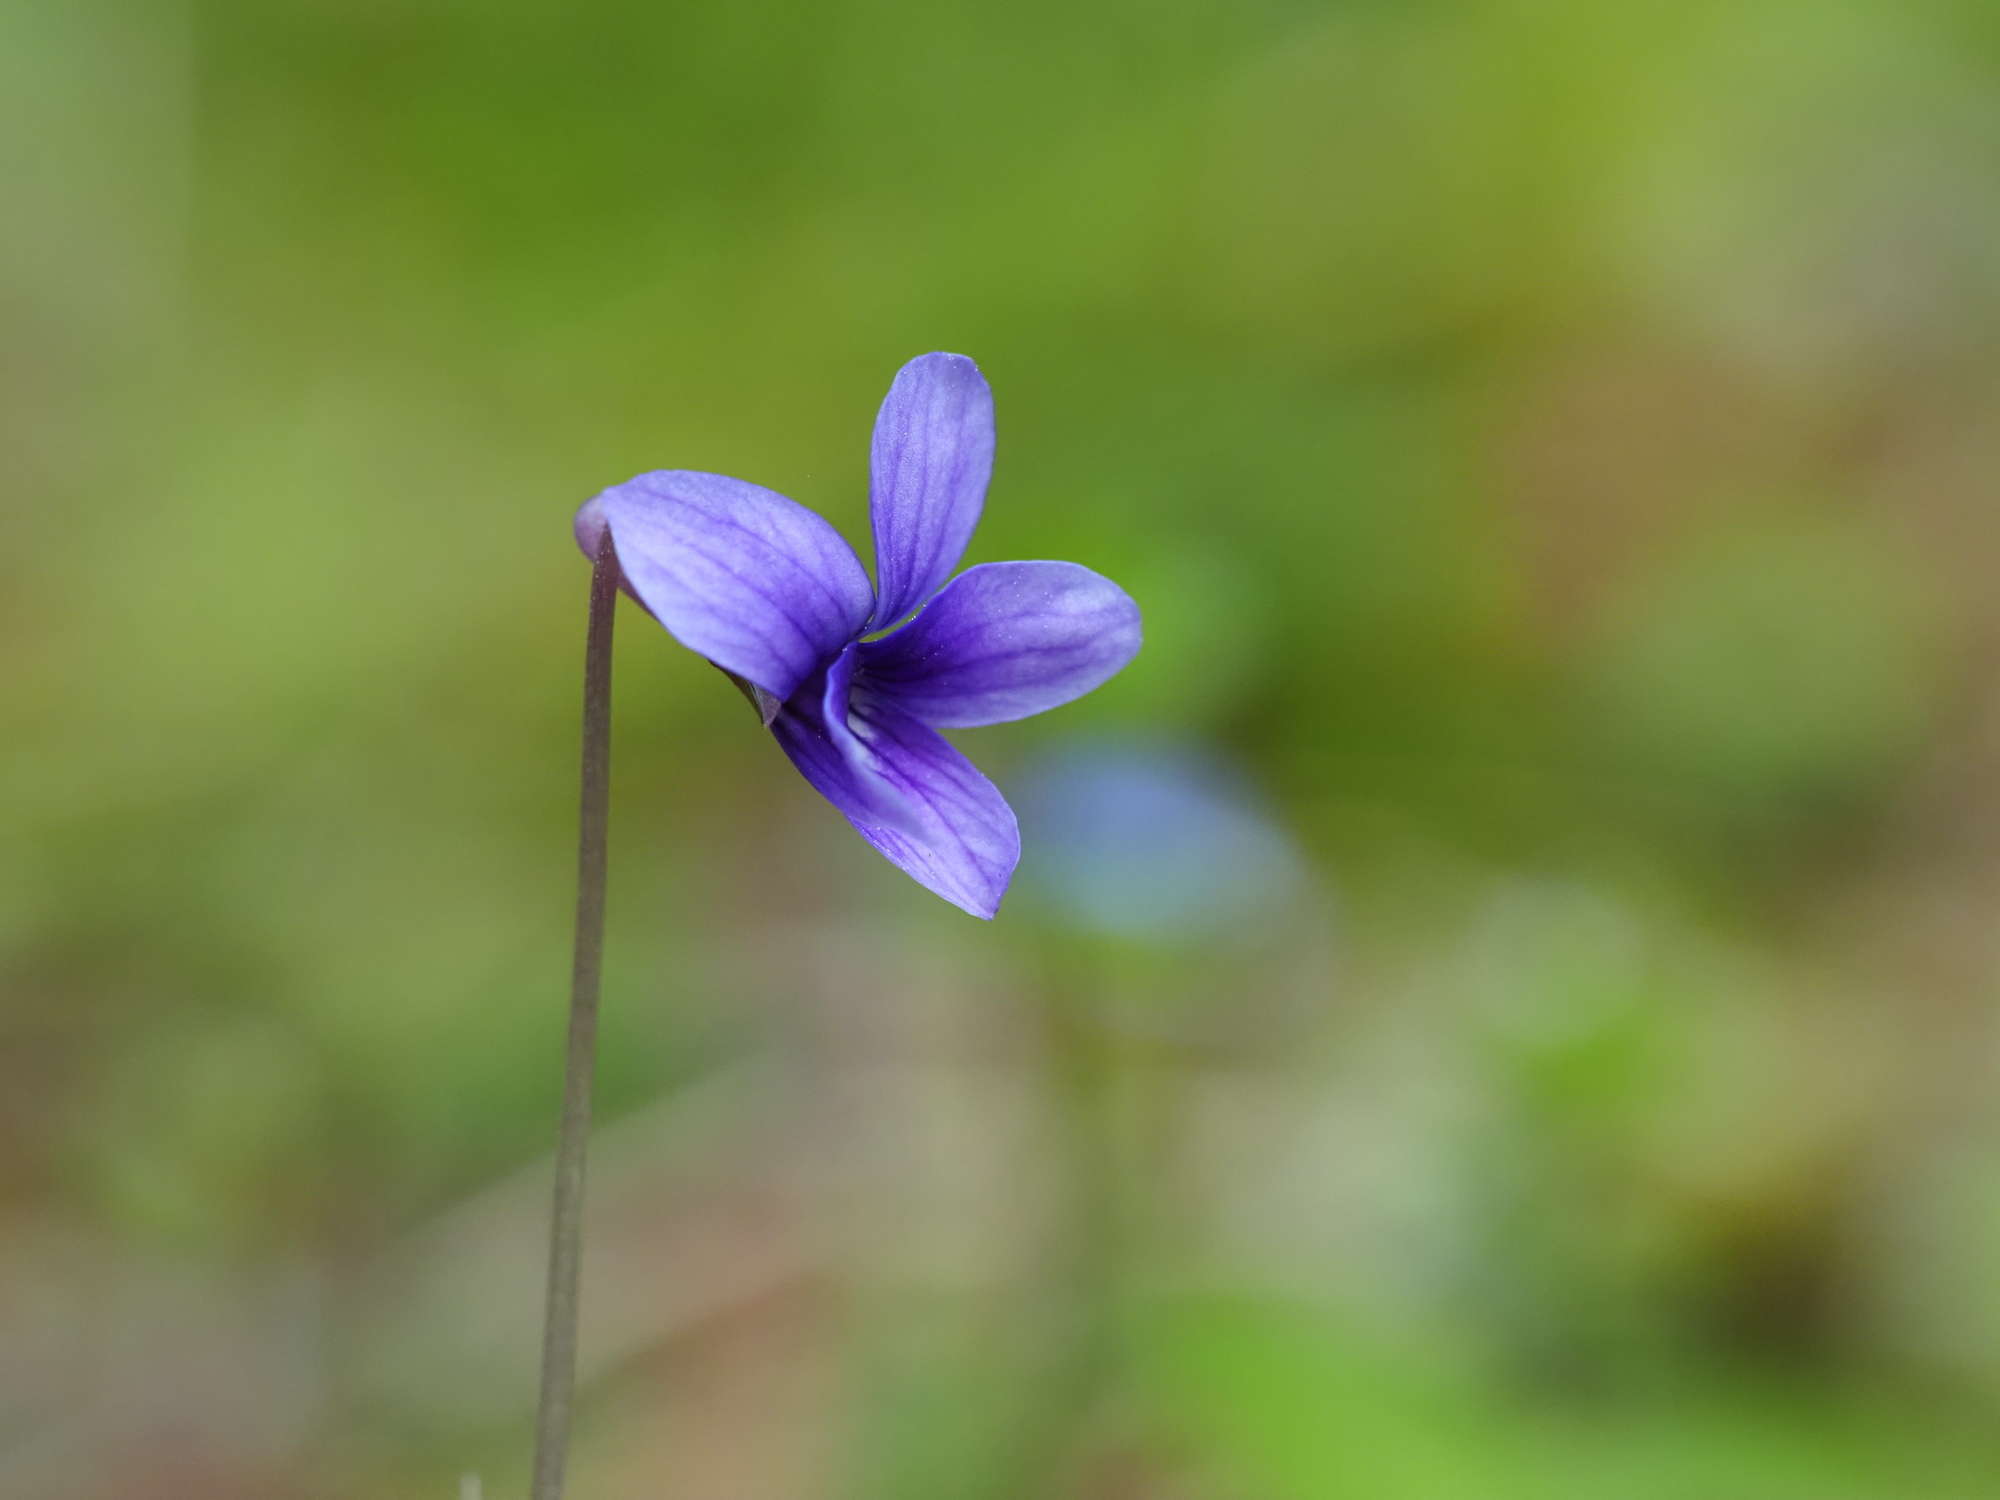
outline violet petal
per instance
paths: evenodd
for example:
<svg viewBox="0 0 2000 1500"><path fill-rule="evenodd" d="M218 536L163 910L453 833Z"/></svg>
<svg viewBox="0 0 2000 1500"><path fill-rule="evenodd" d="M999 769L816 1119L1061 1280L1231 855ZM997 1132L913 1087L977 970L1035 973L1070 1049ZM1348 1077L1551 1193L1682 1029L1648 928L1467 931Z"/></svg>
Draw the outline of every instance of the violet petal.
<svg viewBox="0 0 2000 1500"><path fill-rule="evenodd" d="M849 713L869 745L877 775L905 802L910 825L898 830L874 821L880 793L862 785L856 765L842 752L824 720L823 697L803 692L790 701L772 725L773 735L807 781L837 808L873 848L926 888L973 915L989 920L995 915L1019 857L1019 834L1013 812L997 789L942 737L885 701L856 701Z"/></svg>
<svg viewBox="0 0 2000 1500"><path fill-rule="evenodd" d="M995 440L991 391L974 361L958 354L932 353L913 359L899 371L879 412L872 443L870 504L875 545L879 600L872 619L876 629L894 625L927 599L951 574L977 526L990 474Z"/></svg>
<svg viewBox="0 0 2000 1500"><path fill-rule="evenodd" d="M855 636L867 619L873 599L865 571L845 540L823 519L780 494L737 479L691 471L655 471L608 489L593 501L610 527L623 575L640 601L680 643L781 699Z"/></svg>
<svg viewBox="0 0 2000 1500"><path fill-rule="evenodd" d="M872 826L921 835L922 819L906 795L897 786L878 752L880 733L852 701L852 685L858 661L858 646L850 645L828 666L820 698L820 722L829 741L844 759L851 774L846 782L852 801L846 811Z"/></svg>
<svg viewBox="0 0 2000 1500"><path fill-rule="evenodd" d="M1139 608L1119 586L1078 564L1049 560L980 564L951 581L911 622L891 634L860 646L861 686L894 703L923 723L939 727L971 727L1023 718L1066 703L1096 688L1124 667L1141 647Z"/></svg>

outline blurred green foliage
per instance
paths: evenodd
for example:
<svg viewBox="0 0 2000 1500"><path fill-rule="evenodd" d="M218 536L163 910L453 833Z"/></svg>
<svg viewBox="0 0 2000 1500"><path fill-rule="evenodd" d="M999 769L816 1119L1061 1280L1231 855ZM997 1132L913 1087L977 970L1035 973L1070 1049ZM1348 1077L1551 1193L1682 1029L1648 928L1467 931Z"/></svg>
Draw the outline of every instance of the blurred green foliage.
<svg viewBox="0 0 2000 1500"><path fill-rule="evenodd" d="M643 468L702 467L767 483L864 537L867 426L895 367L932 347L975 354L999 400L997 476L970 559L1074 557L1120 580L1147 611L1147 651L1105 692L969 745L1005 788L1075 743L1180 742L1240 766L1312 873L1251 941L1078 931L1027 848L1019 892L987 929L875 861L791 773L720 678L628 610L620 650L613 903L578 1496L1715 1497L1961 1497L2000 1491L2000 1124L1989 1079L2000 965L1994 475L2000 472L2000 11L1983 0L1099 4L551 5L519 0L82 0L0 10L7 212L0 597L0 1491L34 1496L442 1495L469 1469L496 1495L521 1488L566 955L584 569L567 536L575 503Z"/></svg>

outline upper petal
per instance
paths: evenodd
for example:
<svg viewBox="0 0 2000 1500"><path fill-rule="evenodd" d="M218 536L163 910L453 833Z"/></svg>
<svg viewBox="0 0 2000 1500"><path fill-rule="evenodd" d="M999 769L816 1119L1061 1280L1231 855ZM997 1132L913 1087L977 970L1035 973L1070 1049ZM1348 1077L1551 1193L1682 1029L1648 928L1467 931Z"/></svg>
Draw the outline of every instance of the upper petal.
<svg viewBox="0 0 2000 1500"><path fill-rule="evenodd" d="M1019 833L1013 812L997 789L943 738L892 705L860 697L851 705L847 729L866 745L867 757L858 760L846 752L824 717L825 696L806 691L789 702L771 726L776 739L803 776L842 813L870 845L923 886L977 917L994 917L1019 858ZM899 809L900 826L885 826L878 811L887 797Z"/></svg>
<svg viewBox="0 0 2000 1500"><path fill-rule="evenodd" d="M855 637L868 618L873 599L864 568L843 538L821 517L775 492L737 479L693 471L655 471L605 490L594 502L612 533L622 573L641 603L684 645L782 700L820 665Z"/></svg>
<svg viewBox="0 0 2000 1500"><path fill-rule="evenodd" d="M952 572L976 528L990 475L995 438L991 391L974 361L960 354L932 353L913 359L899 371L878 415L872 443L870 501L875 544L879 600L872 620L878 628L894 624L927 599Z"/></svg>
<svg viewBox="0 0 2000 1500"><path fill-rule="evenodd" d="M914 619L893 634L859 646L862 684L924 723L944 727L968 727L1018 719L1058 706L1094 689L1124 667L1141 647L1139 607L1120 587L1085 567L1067 562L1029 561L979 565L956 578Z"/></svg>

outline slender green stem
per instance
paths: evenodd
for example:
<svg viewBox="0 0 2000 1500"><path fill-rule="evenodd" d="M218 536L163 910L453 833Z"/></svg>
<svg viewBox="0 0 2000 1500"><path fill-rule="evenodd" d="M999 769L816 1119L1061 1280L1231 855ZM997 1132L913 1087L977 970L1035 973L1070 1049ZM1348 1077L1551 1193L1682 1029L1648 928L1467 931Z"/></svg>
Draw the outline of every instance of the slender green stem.
<svg viewBox="0 0 2000 1500"><path fill-rule="evenodd" d="M571 1425L576 1361L583 1195L603 950L609 793L612 639L619 570L608 529L599 545L592 574L585 660L577 898L564 1093L557 1152L532 1500L560 1500Z"/></svg>

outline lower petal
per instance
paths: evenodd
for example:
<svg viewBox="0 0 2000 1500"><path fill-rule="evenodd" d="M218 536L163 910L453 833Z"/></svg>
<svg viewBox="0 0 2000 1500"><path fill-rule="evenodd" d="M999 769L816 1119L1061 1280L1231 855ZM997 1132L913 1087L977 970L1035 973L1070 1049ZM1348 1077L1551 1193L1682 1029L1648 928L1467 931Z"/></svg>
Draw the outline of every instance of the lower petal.
<svg viewBox="0 0 2000 1500"><path fill-rule="evenodd" d="M827 738L847 765L845 783L852 795L852 802L842 810L870 827L916 833L922 830L922 816L900 788L877 748L881 737L872 722L858 713L852 699L852 684L858 661L858 647L851 644L828 666L819 698L820 722Z"/></svg>
<svg viewBox="0 0 2000 1500"><path fill-rule="evenodd" d="M868 844L926 888L975 916L990 920L997 911L1019 857L1019 836L1014 814L1000 793L962 754L931 729L887 703L862 701L852 705L846 725L830 727L825 714L826 694L810 692L810 684L775 719L771 727L781 747L808 782L839 810ZM850 736L865 752L857 758Z"/></svg>

